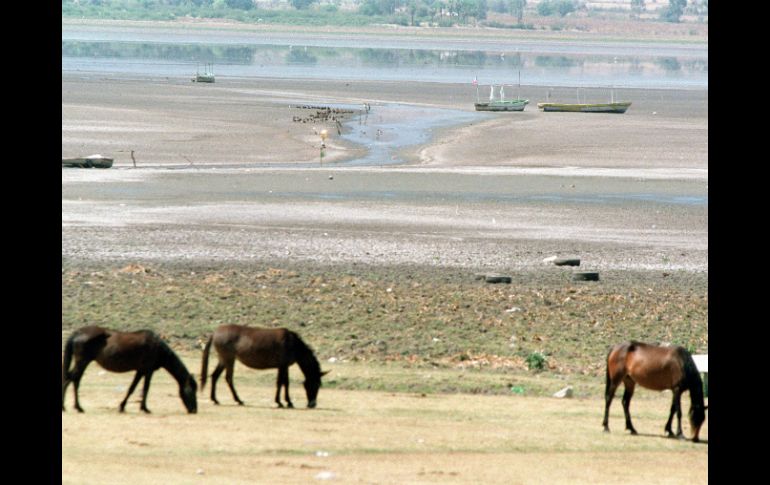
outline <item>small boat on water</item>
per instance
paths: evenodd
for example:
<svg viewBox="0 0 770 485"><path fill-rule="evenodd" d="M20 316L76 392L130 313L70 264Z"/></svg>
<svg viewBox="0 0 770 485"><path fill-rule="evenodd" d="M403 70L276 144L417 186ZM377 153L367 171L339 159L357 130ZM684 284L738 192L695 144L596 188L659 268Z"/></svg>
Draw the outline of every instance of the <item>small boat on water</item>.
<svg viewBox="0 0 770 485"><path fill-rule="evenodd" d="M595 113L624 113L632 103L628 102L600 103L575 103L571 104L565 103L552 103L546 102L537 104L538 108L545 112L572 112Z"/></svg>
<svg viewBox="0 0 770 485"><path fill-rule="evenodd" d="M112 167L114 159L105 157L97 154L86 157L68 158L62 158L62 167L87 168L108 168Z"/></svg>

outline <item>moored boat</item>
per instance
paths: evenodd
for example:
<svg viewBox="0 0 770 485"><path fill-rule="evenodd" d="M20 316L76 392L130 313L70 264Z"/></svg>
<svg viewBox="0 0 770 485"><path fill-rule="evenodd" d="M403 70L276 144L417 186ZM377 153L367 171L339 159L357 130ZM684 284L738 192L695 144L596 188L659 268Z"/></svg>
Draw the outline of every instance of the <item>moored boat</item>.
<svg viewBox="0 0 770 485"><path fill-rule="evenodd" d="M545 112L572 112L595 113L625 113L628 108L632 103L628 102L596 103L555 103L545 102L537 104L538 108Z"/></svg>

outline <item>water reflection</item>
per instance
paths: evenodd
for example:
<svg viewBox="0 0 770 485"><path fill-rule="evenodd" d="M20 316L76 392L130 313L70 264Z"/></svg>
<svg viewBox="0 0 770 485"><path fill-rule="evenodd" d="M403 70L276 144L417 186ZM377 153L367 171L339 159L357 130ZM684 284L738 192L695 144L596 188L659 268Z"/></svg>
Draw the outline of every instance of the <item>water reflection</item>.
<svg viewBox="0 0 770 485"><path fill-rule="evenodd" d="M103 71L172 76L189 74L189 69L180 68L179 64L214 63L220 76L258 77L311 77L380 80L417 80L439 82L468 82L476 75L482 83L510 82L513 72L521 71L524 84L564 85L589 84L634 87L708 87L708 60L700 57L627 56L592 54L554 54L530 52L517 52L376 48L328 47L282 45L218 45L111 41L107 42L62 40L62 67L64 71L73 70Z"/></svg>

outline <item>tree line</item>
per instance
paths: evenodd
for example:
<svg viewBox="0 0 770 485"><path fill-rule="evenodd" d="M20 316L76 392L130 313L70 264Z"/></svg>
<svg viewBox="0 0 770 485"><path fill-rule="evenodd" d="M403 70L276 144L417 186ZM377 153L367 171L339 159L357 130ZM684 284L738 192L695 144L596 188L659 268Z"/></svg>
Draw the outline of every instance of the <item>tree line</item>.
<svg viewBox="0 0 770 485"><path fill-rule="evenodd" d="M426 22L443 26L485 21L489 12L510 14L522 25L527 8L527 0L360 0L356 12L339 12L338 1L318 0L287 0L289 4L298 15L292 16L291 12L283 12L281 18L287 20L301 18L312 10L322 23L324 16L353 16L369 18L372 23L387 22L405 25L418 25ZM251 14L258 13L263 17L274 20L280 18L274 9L265 9L258 0L62 0L62 15L91 16L106 18L172 18L185 15L216 18L224 17L247 21L258 20ZM688 0L669 0L669 5L660 11L660 20L678 23L687 9L701 15L708 12L708 0L696 0L688 7ZM584 2L577 0L541 0L532 8L540 16L565 16L584 7ZM645 0L631 0L631 13L637 15L645 9Z"/></svg>

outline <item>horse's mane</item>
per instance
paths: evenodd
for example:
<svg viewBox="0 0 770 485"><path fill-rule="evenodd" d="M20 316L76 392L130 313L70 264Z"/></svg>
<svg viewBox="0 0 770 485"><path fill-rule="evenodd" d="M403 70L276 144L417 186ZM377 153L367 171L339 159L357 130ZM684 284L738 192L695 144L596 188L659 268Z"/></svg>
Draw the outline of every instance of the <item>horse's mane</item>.
<svg viewBox="0 0 770 485"><path fill-rule="evenodd" d="M159 364L164 368L181 384L190 374L188 370L180 358L167 343L153 332L148 331L156 342L160 350L160 360Z"/></svg>
<svg viewBox="0 0 770 485"><path fill-rule="evenodd" d="M304 374L309 376L320 377L321 371L320 364L315 356L313 350L300 337L296 332L288 331L293 344L297 361Z"/></svg>
<svg viewBox="0 0 770 485"><path fill-rule="evenodd" d="M684 387L689 390L693 399L703 399L703 382L701 378L700 373L689 351L683 347L678 347L678 352L683 362L684 378Z"/></svg>

